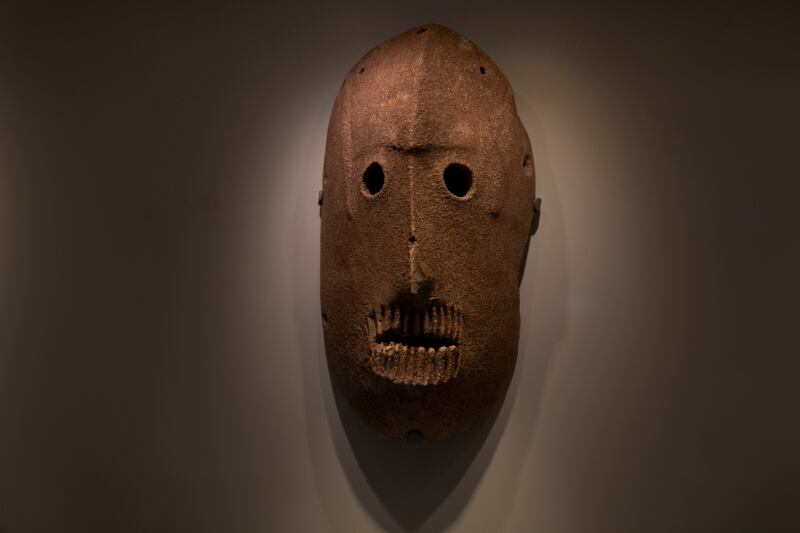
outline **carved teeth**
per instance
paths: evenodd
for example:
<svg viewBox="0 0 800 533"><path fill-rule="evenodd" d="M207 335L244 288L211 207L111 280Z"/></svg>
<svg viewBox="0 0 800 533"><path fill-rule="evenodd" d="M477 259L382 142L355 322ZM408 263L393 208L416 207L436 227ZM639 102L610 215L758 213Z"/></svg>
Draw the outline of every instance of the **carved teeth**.
<svg viewBox="0 0 800 533"><path fill-rule="evenodd" d="M435 366L435 356L436 350L433 348L428 348L427 353L426 362L425 360L424 383L427 384L435 384L439 382L435 378L436 374L435 373L436 364Z"/></svg>
<svg viewBox="0 0 800 533"><path fill-rule="evenodd" d="M445 375L447 356L447 348L443 346L437 351L436 358L436 364L435 373L436 377L434 383L438 383L442 380Z"/></svg>
<svg viewBox="0 0 800 533"><path fill-rule="evenodd" d="M406 346L399 343L373 343L371 347L370 366L376 374L398 384L413 385L432 385L445 383L457 376L459 368L459 350L457 346L453 345L447 347L443 346L438 348L417 346Z"/></svg>
<svg viewBox="0 0 800 533"><path fill-rule="evenodd" d="M413 374L414 364L414 352L413 348L407 346L403 346L403 351L404 363L402 366L402 373L396 377L397 379L393 380L397 383L410 383L407 377Z"/></svg>
<svg viewBox="0 0 800 533"><path fill-rule="evenodd" d="M445 306L435 301L423 307L391 304L377 307L367 316L366 331L371 343L370 354L370 366L376 374L398 384L413 385L432 385L445 383L457 376L459 368L459 341L463 327L463 314L453 306Z"/></svg>
<svg viewBox="0 0 800 533"><path fill-rule="evenodd" d="M448 368L451 376L455 378L458 374L459 366L459 353L456 347L450 346L452 347L448 347Z"/></svg>
<svg viewBox="0 0 800 533"><path fill-rule="evenodd" d="M395 306L381 306L370 313L367 320L367 332L370 339L381 341L380 337L394 336L401 337L423 337L458 344L463 324L463 314L451 306L444 306L437 303L423 308Z"/></svg>

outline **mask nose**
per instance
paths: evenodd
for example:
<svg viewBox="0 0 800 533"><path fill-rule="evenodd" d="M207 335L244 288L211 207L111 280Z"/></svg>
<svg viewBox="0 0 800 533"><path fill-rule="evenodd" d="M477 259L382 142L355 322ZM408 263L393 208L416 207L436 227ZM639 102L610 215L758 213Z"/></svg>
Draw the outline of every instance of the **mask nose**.
<svg viewBox="0 0 800 533"><path fill-rule="evenodd" d="M423 265L420 259L418 249L419 244L415 235L411 234L409 238L409 275L410 293L417 295L423 293L432 292L433 282L426 273Z"/></svg>

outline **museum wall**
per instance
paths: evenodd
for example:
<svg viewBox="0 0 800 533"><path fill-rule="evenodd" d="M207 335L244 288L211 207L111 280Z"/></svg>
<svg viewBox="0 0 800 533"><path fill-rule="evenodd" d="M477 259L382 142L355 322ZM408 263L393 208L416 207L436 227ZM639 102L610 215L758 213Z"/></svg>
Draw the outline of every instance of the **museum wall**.
<svg viewBox="0 0 800 533"><path fill-rule="evenodd" d="M798 303L800 285L798 146L798 8L787 3L735 8L710 4L589 4L413 1L402 3L279 3L38 5L20 2L0 4L0 528L1 532L517 532L796 531L800 472ZM325 366L319 303L319 222L317 201L329 114L344 74L370 47L410 27L436 21L463 33L492 56L514 86L519 113L532 141L542 215L522 280L519 360L507 396L490 418L464 436L445 442L394 442L371 434L343 401Z"/></svg>

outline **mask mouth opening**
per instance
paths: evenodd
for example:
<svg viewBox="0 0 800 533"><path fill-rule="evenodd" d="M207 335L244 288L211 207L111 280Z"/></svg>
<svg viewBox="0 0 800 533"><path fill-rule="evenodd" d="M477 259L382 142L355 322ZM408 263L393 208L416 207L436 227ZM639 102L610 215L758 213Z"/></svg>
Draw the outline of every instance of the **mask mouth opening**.
<svg viewBox="0 0 800 533"><path fill-rule="evenodd" d="M393 304L375 309L367 316L367 329L370 341L369 366L375 374L398 384L411 385L434 385L444 383L456 377L459 369L459 341L463 326L463 314L457 307L437 302L424 305L404 304Z"/></svg>

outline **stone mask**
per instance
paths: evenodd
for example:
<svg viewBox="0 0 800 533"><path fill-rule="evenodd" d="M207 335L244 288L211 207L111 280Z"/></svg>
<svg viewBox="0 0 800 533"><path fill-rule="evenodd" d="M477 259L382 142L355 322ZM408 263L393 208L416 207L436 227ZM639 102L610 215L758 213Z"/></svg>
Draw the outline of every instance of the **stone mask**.
<svg viewBox="0 0 800 533"><path fill-rule="evenodd" d="M464 431L504 396L515 366L519 333L519 285L530 239L538 220L531 144L517 113L511 86L496 64L472 42L448 28L432 24L409 30L371 49L347 74L334 105L327 136L321 204L321 308L328 365L344 394L361 418L378 432L392 438L441 439Z"/></svg>

